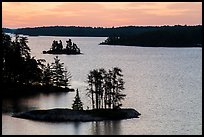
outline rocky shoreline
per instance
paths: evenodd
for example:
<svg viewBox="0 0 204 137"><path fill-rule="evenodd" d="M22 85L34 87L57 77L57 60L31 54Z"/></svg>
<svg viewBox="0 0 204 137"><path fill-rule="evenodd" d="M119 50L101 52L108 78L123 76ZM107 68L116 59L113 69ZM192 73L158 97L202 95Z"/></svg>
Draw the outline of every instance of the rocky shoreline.
<svg viewBox="0 0 204 137"><path fill-rule="evenodd" d="M134 109L129 108L125 109L119 109L113 110L113 109L87 110L78 110L55 108L56 109L40 110L35 110L13 114L12 117L27 119L34 120L42 121L55 122L77 121L85 122L94 121L113 120L118 120L134 118L139 118L139 117L141 114Z"/></svg>
<svg viewBox="0 0 204 137"><path fill-rule="evenodd" d="M47 51L43 51L43 54L55 54L59 55L61 54L72 55L76 55L81 54L83 53L76 52L72 52L64 50L60 51L57 51L49 50Z"/></svg>

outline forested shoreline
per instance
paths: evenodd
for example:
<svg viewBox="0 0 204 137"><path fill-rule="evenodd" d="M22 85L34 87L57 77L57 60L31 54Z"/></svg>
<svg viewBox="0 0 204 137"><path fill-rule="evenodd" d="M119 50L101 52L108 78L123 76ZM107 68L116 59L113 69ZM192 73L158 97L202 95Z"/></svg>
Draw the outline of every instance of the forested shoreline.
<svg viewBox="0 0 204 137"><path fill-rule="evenodd" d="M112 36L108 37L105 41L100 43L100 45L122 45L133 46L152 47L202 47L202 28L200 27L179 27L176 29L170 28L154 30L155 31L148 31L137 35L127 36Z"/></svg>
<svg viewBox="0 0 204 137"><path fill-rule="evenodd" d="M70 26L48 26L44 27L20 28L15 29L3 28L3 31L7 33L11 33L27 35L34 36L77 36L96 37L103 37L118 36L116 37L125 36L132 36L141 34L145 32L163 30L161 31L171 30L173 31L190 30L194 31L193 30L197 29L201 30L202 29L202 25L189 26L185 25L177 25L171 26L166 25L162 26L131 26L111 27L107 28L105 27L90 27Z"/></svg>
<svg viewBox="0 0 204 137"><path fill-rule="evenodd" d="M125 45L129 46L160 47L202 47L202 25L189 26L185 25L178 25L170 26L164 25L166 26L132 26L114 27L110 28L98 27L90 27L68 26L55 26L41 27L27 28L23 28L13 29L3 28L3 31L9 33L20 34L32 36L69 36L92 37L109 37L104 41L98 44L103 45Z"/></svg>
<svg viewBox="0 0 204 137"><path fill-rule="evenodd" d="M61 63L60 59L56 56L51 64L47 63L45 59L37 59L31 55L31 50L28 45L28 38L22 36L16 35L12 41L12 37L2 32L1 58L1 77L0 75L1 80L0 85L1 83L1 89L3 92L3 96L10 96L23 95L44 92L48 93L51 92L63 92L74 91L70 87L71 73L64 68L64 63Z"/></svg>

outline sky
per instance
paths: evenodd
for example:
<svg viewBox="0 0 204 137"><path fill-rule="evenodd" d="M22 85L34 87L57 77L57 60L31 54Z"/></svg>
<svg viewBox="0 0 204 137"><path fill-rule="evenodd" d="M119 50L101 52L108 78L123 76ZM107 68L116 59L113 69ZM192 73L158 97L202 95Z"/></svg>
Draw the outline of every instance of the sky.
<svg viewBox="0 0 204 137"><path fill-rule="evenodd" d="M2 27L7 28L39 27L40 26L81 26L100 27L104 27L133 26L152 26L175 25L202 25L202 2L2 2Z"/></svg>

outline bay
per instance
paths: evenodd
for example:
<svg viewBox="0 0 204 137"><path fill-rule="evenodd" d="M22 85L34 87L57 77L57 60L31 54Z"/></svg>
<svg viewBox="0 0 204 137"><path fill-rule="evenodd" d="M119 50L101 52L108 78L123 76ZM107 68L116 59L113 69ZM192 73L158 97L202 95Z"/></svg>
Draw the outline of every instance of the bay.
<svg viewBox="0 0 204 137"><path fill-rule="evenodd" d="M86 94L86 84L87 75L91 69L102 68L109 69L116 66L123 70L125 85L124 93L127 95L122 107L127 108L133 108L142 114L139 118L116 121L86 122L70 122L58 123L40 122L29 120L19 119L11 117L12 113L35 109L65 108L71 108L74 99L75 93L71 92L66 94L40 94L32 97L12 99L4 99L2 103L2 135L15 134L33 134L38 135L40 134L73 135L153 135L157 134L164 135L177 135L179 134L202 135L202 48L170 48L158 47L120 46L97 45L106 39L105 37L58 37L44 36L34 37L28 36L29 43L28 44L31 49L31 55L37 58L44 58L49 63L53 62L56 55L42 54L42 50L48 50L51 46L53 40L61 40L65 46L65 41L71 38L73 42L77 44L83 54L81 55L59 55L60 60L63 62L68 71L72 74L71 87L79 90L81 99L84 104L84 109L91 106L91 100Z"/></svg>

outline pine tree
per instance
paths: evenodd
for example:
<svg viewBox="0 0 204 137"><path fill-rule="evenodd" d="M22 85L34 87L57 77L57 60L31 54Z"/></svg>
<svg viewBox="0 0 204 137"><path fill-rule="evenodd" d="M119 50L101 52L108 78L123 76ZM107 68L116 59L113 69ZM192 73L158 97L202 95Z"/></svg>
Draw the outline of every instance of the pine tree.
<svg viewBox="0 0 204 137"><path fill-rule="evenodd" d="M93 91L94 87L94 78L93 73L91 70L89 74L88 73L88 78L87 83L88 81L88 88L87 86L88 94L87 92L88 97L90 97L92 101L92 109L95 109L94 93L94 89Z"/></svg>
<svg viewBox="0 0 204 137"><path fill-rule="evenodd" d="M112 76L112 91L113 101L112 99L113 103L112 101L113 109L115 109L120 108L122 105L121 101L124 100L126 95L121 93L124 89L124 82L122 77L124 76L121 74L122 70L120 68L116 67L115 67L111 70L112 74L111 72Z"/></svg>
<svg viewBox="0 0 204 137"><path fill-rule="evenodd" d="M71 78L71 74L68 72L66 70L63 65L64 65L64 63L60 63L60 60L57 55L54 59L55 61L56 62L52 63L52 67L53 81L54 86L61 87L65 87L65 89L68 85L69 87L69 82Z"/></svg>
<svg viewBox="0 0 204 137"><path fill-rule="evenodd" d="M75 110L83 110L83 103L82 103L80 98L79 95L78 89L77 88L75 99L72 105L72 109Z"/></svg>
<svg viewBox="0 0 204 137"><path fill-rule="evenodd" d="M53 85L52 72L51 68L49 64L49 62L46 67L44 69L43 76L42 81L43 79L43 85L44 85L48 86Z"/></svg>

